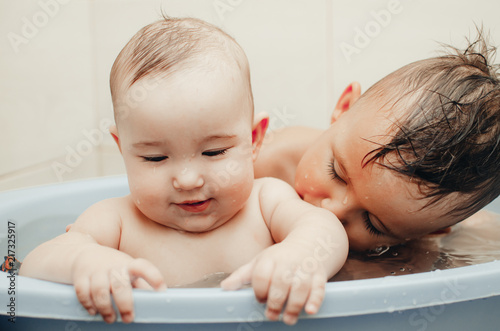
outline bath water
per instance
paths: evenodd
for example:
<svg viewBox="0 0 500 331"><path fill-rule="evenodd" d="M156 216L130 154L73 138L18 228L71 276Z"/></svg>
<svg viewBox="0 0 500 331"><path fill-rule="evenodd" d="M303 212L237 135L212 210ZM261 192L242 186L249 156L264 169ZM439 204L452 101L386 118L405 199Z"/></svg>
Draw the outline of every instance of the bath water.
<svg viewBox="0 0 500 331"><path fill-rule="evenodd" d="M352 280L418 273L437 270L447 269L500 260L500 214L493 213L488 211L481 211L466 220L452 227L451 232L445 234L433 235L411 241L403 245L393 247L369 254L351 252L346 263L339 273L333 277L330 281ZM18 259L22 261L29 251L38 245L54 237L54 234L64 234L65 227L76 219L75 215L58 215L31 222L19 229L19 244L17 254ZM217 287L222 280L229 275L225 273L216 273L207 276L196 282L178 287L203 288Z"/></svg>
<svg viewBox="0 0 500 331"><path fill-rule="evenodd" d="M375 253L369 254L351 252L346 263L339 273L333 277L331 281L362 279L388 276L410 274L439 270L448 269L500 260L500 215L495 213L483 210L451 228L451 232L445 234L433 235L410 241L404 245L396 246L383 250L379 254Z"/></svg>
<svg viewBox="0 0 500 331"><path fill-rule="evenodd" d="M413 240L403 245L383 249L378 252L366 253L351 252L346 263L339 273L329 281L336 281L362 279L417 273L454 268L500 260L500 214L493 213L488 211L481 211L453 227L450 232L436 235L432 235L419 239ZM229 274L221 273L216 273L206 276L200 281L180 287L216 287Z"/></svg>

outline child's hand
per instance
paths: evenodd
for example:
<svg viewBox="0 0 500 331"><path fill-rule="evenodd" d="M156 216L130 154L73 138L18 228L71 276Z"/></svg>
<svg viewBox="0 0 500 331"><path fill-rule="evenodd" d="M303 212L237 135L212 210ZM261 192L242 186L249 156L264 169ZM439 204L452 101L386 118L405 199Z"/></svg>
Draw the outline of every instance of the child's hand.
<svg viewBox="0 0 500 331"><path fill-rule="evenodd" d="M73 282L78 299L90 315L101 314L105 322L112 323L116 320L116 315L112 305L111 294L124 323L131 323L134 318L132 287L136 288L162 290L166 289L163 277L159 270L150 262L144 259L135 259L121 252L104 247L99 248L80 254L80 258L75 264L73 270Z"/></svg>
<svg viewBox="0 0 500 331"><path fill-rule="evenodd" d="M303 247L282 242L269 247L250 262L241 267L221 283L221 287L226 290L235 290L241 288L244 284L252 283L256 298L260 302L267 302L266 313L267 318L271 320L278 320L285 303L286 307L283 313L283 322L290 325L295 324L301 311L305 307L306 313L311 314L317 313L325 295L325 287L327 280L327 274L321 263L314 263L314 257L306 254Z"/></svg>

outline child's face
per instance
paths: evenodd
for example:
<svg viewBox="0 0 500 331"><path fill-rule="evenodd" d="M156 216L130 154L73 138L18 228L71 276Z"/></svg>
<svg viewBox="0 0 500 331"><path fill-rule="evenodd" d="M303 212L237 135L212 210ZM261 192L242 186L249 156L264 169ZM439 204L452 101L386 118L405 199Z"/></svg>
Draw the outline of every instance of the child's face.
<svg viewBox="0 0 500 331"><path fill-rule="evenodd" d="M375 163L371 163L363 167L365 155L379 146L372 142L387 142L387 134L391 121L387 118L390 112L379 110L375 103L367 100L354 104L349 110L342 113L303 156L297 168L295 183L296 190L306 201L332 211L342 222L348 235L351 249L358 250L373 249L377 247L394 245L437 230L452 224L450 217L436 217L445 214L446 199L421 210L428 200L423 200L417 184L411 182L409 177L398 174Z"/></svg>
<svg viewBox="0 0 500 331"><path fill-rule="evenodd" d="M133 109L129 109L127 117L119 122L116 137L125 162L132 199L139 210L153 221L172 228L193 232L209 231L222 225L240 210L249 196L253 185L253 177L251 105L249 101L247 86L239 74L194 72L183 71L161 81L157 87L148 90L145 99Z"/></svg>

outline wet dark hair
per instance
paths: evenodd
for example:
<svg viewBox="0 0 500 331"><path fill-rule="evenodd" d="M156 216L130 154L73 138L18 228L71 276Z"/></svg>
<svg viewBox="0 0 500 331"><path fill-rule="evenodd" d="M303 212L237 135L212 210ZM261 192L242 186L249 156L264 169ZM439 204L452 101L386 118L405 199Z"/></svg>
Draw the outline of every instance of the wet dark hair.
<svg viewBox="0 0 500 331"><path fill-rule="evenodd" d="M381 145L366 155L364 161L364 166L372 162L376 162L402 175L409 176L419 184L420 190L429 201L424 208L453 193L459 193L459 198L451 202L453 207L449 213L455 217L457 222L471 215L496 198L500 193L500 84L498 70L498 65L491 65L496 49L488 46L483 33L479 31L477 39L463 51L453 49L453 53L413 63L395 72L376 84L364 94L387 99L387 94L398 93L397 101L391 106L398 108L404 107L405 116L399 116L389 143ZM396 92L389 92L382 86L388 83Z"/></svg>

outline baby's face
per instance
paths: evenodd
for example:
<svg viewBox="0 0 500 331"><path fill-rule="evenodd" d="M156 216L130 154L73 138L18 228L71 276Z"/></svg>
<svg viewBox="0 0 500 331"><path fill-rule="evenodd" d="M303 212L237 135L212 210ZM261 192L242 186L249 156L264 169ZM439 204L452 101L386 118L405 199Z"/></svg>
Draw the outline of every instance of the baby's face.
<svg viewBox="0 0 500 331"><path fill-rule="evenodd" d="M133 109L128 110L127 117L118 123L118 137L127 172L132 199L139 210L153 221L172 228L192 232L202 232L212 230L225 223L241 209L250 195L253 184L251 105L248 98L248 89L239 76L222 73L184 72L160 81L154 88L149 88L144 100Z"/></svg>
<svg viewBox="0 0 500 331"><path fill-rule="evenodd" d="M303 156L297 168L295 183L296 190L306 201L332 211L342 222L348 235L351 249L358 250L372 249L382 246L392 246L437 230L452 224L450 217L436 217L444 214L450 201L446 199L421 210L428 200L423 199L417 184L410 181L409 177L398 174L375 163L371 163L363 167L365 155L379 146L373 142L388 142L387 134L391 121L386 117L388 113L379 110L374 104L357 102L350 110L343 113Z"/></svg>

